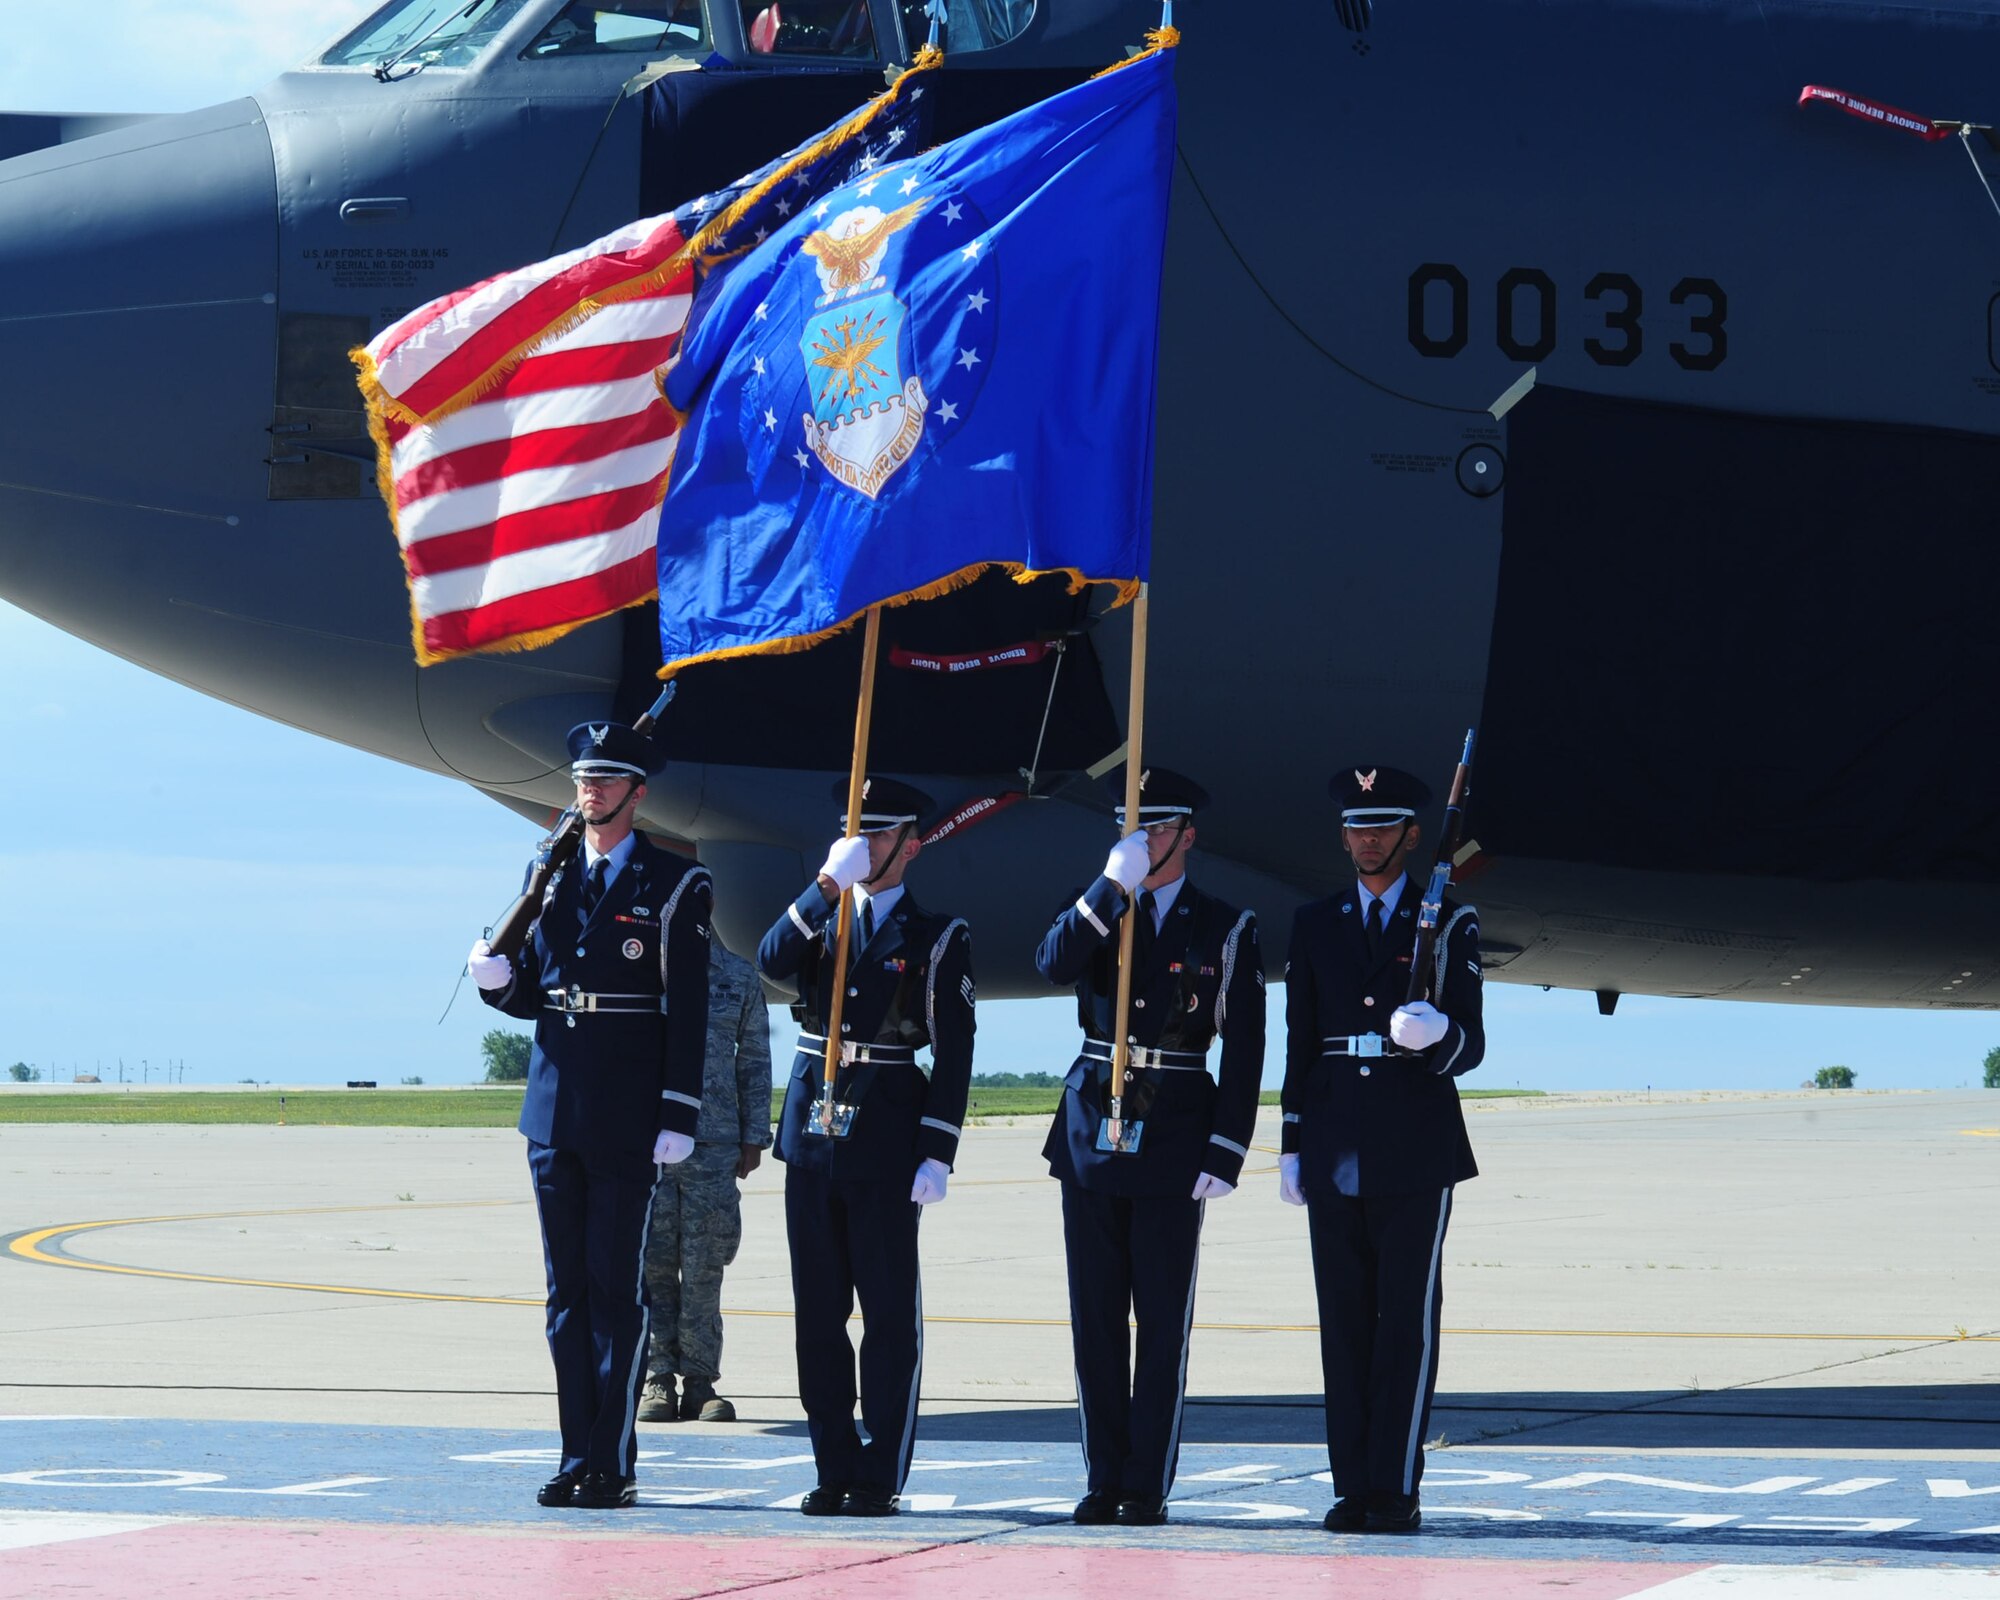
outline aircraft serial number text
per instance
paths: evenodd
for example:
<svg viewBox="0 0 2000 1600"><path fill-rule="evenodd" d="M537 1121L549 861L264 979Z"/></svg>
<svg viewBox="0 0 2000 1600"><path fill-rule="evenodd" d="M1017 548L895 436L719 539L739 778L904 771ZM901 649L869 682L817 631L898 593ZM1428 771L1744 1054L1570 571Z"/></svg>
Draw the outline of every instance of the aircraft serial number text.
<svg viewBox="0 0 2000 1600"><path fill-rule="evenodd" d="M1514 362L1540 362L1553 355L1558 345L1558 289L1550 274L1536 267L1512 267L1497 279L1493 295L1495 344ZM1450 263L1421 264L1408 279L1408 340L1426 358L1449 359L1461 354L1472 337L1471 284L1465 272ZM1582 340L1583 351L1599 366L1626 367L1639 360L1645 348L1644 293L1636 278L1622 272L1599 272L1581 291L1591 329ZM1709 372L1721 366L1728 352L1726 292L1714 278L1688 276L1673 285L1666 298L1677 314L1667 353L1684 371Z"/></svg>

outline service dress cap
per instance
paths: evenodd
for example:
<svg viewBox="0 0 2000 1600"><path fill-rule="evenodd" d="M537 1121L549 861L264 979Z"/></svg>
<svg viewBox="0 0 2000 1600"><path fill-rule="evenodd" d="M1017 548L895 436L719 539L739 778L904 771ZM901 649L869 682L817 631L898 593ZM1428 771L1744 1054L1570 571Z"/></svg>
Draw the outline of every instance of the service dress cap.
<svg viewBox="0 0 2000 1600"><path fill-rule="evenodd" d="M1430 790L1422 780L1407 772L1387 766L1359 764L1337 770L1329 782L1329 792L1341 808L1341 820L1344 827L1362 828L1385 827L1414 820L1430 798Z"/></svg>
<svg viewBox="0 0 2000 1600"><path fill-rule="evenodd" d="M571 729L567 739L572 777L623 777L641 780L665 767L665 757L651 738L623 724L607 721L582 723Z"/></svg>
<svg viewBox="0 0 2000 1600"><path fill-rule="evenodd" d="M871 776L864 779L859 831L865 833L883 831L903 826L920 824L933 808L932 797L910 785L890 778ZM832 797L844 808L848 797L849 779L841 779L831 788ZM844 809L839 818L842 828L847 824Z"/></svg>
<svg viewBox="0 0 2000 1600"><path fill-rule="evenodd" d="M1190 817L1209 803L1208 794L1190 778L1160 766L1148 766L1141 770L1139 811L1136 827L1149 827ZM1127 823L1124 804L1126 769L1122 766L1103 778L1104 787L1112 799L1119 828L1123 831L1133 825Z"/></svg>

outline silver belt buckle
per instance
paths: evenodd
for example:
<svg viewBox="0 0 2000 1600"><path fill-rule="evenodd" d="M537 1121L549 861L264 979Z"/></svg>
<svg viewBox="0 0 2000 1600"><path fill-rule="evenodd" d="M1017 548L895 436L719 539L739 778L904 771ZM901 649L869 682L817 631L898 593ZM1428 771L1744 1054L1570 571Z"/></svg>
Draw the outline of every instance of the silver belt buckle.
<svg viewBox="0 0 2000 1600"><path fill-rule="evenodd" d="M1382 1034L1368 1033L1350 1037L1350 1055L1363 1058L1376 1058L1384 1055L1384 1040Z"/></svg>

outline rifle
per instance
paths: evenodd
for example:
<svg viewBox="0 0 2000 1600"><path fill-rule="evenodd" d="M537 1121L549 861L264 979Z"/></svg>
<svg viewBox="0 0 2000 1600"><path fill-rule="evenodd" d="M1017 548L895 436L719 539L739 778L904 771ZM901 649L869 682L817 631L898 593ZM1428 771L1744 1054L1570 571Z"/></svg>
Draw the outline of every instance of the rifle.
<svg viewBox="0 0 2000 1600"><path fill-rule="evenodd" d="M1450 790L1431 873L1421 902L1406 1004L1437 1000L1431 992L1431 979L1444 895L1447 890L1464 833L1464 807L1468 794L1476 730L1468 730Z"/></svg>
<svg viewBox="0 0 2000 1600"><path fill-rule="evenodd" d="M525 944L552 877L574 857L580 845L585 824L580 808L573 804L564 810L547 836L542 839L529 866L522 891L496 925L487 942L493 955L516 958ZM677 682L669 681L651 707L632 722L634 732L649 733L677 691Z"/></svg>

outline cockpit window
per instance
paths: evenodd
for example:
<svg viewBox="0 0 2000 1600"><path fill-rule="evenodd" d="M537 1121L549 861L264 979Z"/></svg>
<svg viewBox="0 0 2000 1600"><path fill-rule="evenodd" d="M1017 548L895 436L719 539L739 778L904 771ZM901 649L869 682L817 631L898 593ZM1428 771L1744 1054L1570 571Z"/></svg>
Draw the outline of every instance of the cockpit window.
<svg viewBox="0 0 2000 1600"><path fill-rule="evenodd" d="M522 54L528 60L589 54L626 53L657 55L706 48L707 40L700 0L572 0Z"/></svg>
<svg viewBox="0 0 2000 1600"><path fill-rule="evenodd" d="M321 57L322 65L374 67L394 59L406 67L467 66L530 0L396 0L365 21Z"/></svg>
<svg viewBox="0 0 2000 1600"><path fill-rule="evenodd" d="M876 52L867 0L740 0L745 37L752 51L762 54L874 59Z"/></svg>
<svg viewBox="0 0 2000 1600"><path fill-rule="evenodd" d="M988 49L1012 40L1026 28L1034 13L1036 0L948 0L943 42L948 57ZM912 51L928 39L927 0L897 0L905 41Z"/></svg>

